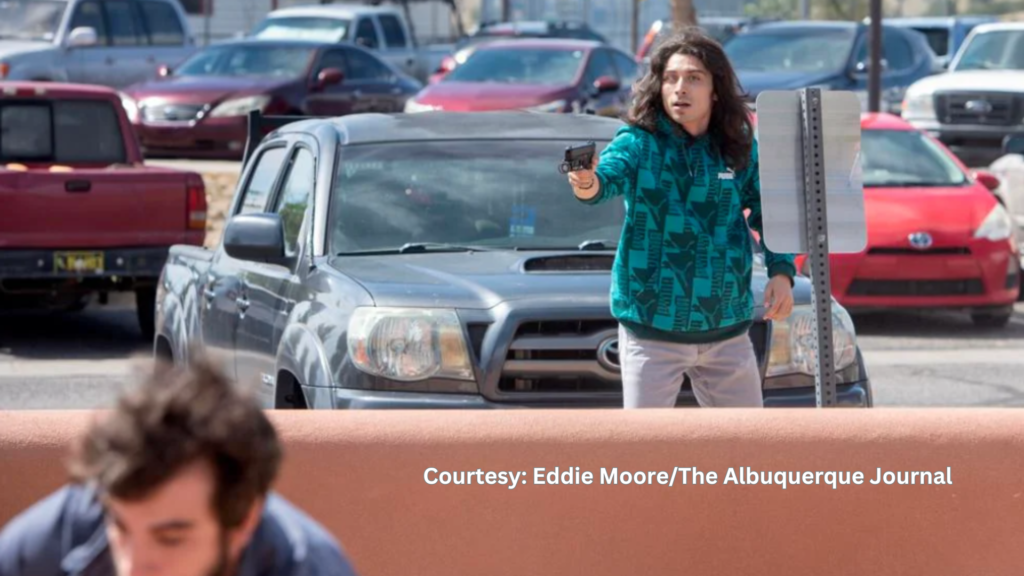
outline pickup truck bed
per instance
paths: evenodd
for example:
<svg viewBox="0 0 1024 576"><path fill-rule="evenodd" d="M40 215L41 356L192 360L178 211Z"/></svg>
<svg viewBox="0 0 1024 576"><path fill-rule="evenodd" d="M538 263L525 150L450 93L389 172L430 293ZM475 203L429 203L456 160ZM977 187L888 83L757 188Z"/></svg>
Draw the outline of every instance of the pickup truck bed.
<svg viewBox="0 0 1024 576"><path fill-rule="evenodd" d="M206 215L205 187L200 174L142 165L139 149L116 92L101 88L51 84L39 91L20 83L0 94L0 186L0 301L5 306L44 306L68 309L82 309L91 293L100 293L102 302L110 291L135 291L141 325L144 337L151 338L155 284L172 244L201 245L205 237ZM53 138L40 138L22 125L25 114L51 119ZM93 137L96 147L79 145L71 139Z"/></svg>

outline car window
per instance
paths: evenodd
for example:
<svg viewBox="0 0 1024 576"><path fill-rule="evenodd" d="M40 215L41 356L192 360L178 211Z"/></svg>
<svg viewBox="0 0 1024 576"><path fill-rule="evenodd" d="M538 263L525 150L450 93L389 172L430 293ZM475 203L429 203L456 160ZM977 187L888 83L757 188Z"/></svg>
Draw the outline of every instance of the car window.
<svg viewBox="0 0 1024 576"><path fill-rule="evenodd" d="M284 182L284 186L274 211L282 216L287 254L293 255L298 252L298 239L303 220L315 182L315 159L310 151L300 147L296 151Z"/></svg>
<svg viewBox="0 0 1024 576"><path fill-rule="evenodd" d="M52 101L0 103L0 162L37 161L59 164L87 163L116 164L126 162L126 153L118 115L111 102L92 100L60 100Z"/></svg>
<svg viewBox="0 0 1024 576"><path fill-rule="evenodd" d="M284 147L267 148L259 157L242 197L242 202L238 213L241 214L265 212L270 195L276 178L282 166L286 151Z"/></svg>
<svg viewBox="0 0 1024 576"><path fill-rule="evenodd" d="M620 75L623 86L630 86L637 80L639 73L639 67L636 61L627 55L619 52L612 52L615 63Z"/></svg>
<svg viewBox="0 0 1024 576"><path fill-rule="evenodd" d="M862 131L862 168L863 186L871 187L959 186L968 182L964 173L946 153L923 133L911 130L875 130Z"/></svg>
<svg viewBox="0 0 1024 576"><path fill-rule="evenodd" d="M252 32L252 37L266 39L288 39L333 42L337 42L347 38L351 23L348 19L318 17L312 16L310 17L274 17L264 19Z"/></svg>
<svg viewBox="0 0 1024 576"><path fill-rule="evenodd" d="M97 44L101 46L109 44L108 36L101 5L98 1L89 0L79 4L71 21L71 29L82 27L91 27L96 30L97 38Z"/></svg>
<svg viewBox="0 0 1024 576"><path fill-rule="evenodd" d="M169 3L147 0L142 0L139 4L146 27L149 32L150 44L161 46L177 46L185 44L185 34L176 11Z"/></svg>
<svg viewBox="0 0 1024 576"><path fill-rule="evenodd" d="M379 21L383 30L384 38L386 43L389 48L406 48L407 42L405 32L399 20L396 16L388 14L383 14L379 16Z"/></svg>
<svg viewBox="0 0 1024 576"><path fill-rule="evenodd" d="M935 27L915 27L914 30L919 33L924 35L931 49L935 52L937 56L946 56L949 50L949 30L945 28Z"/></svg>
<svg viewBox="0 0 1024 576"><path fill-rule="evenodd" d="M586 73L584 80L586 87L590 87L599 78L603 76L609 76L617 78L618 74L610 54L607 50L599 49L594 51L587 66Z"/></svg>
<svg viewBox="0 0 1024 576"><path fill-rule="evenodd" d="M389 80L392 74L388 68L372 56L362 51L355 49L347 51L347 80L384 81Z"/></svg>
<svg viewBox="0 0 1024 576"><path fill-rule="evenodd" d="M478 48L462 65L458 66L444 77L442 82L494 82L511 84L566 85L574 82L584 61L585 51L579 50L518 47L514 49L500 48Z"/></svg>
<svg viewBox="0 0 1024 576"><path fill-rule="evenodd" d="M887 61L887 69L891 71L897 71L909 69L913 66L914 60L913 48L907 40L901 35L894 31L888 31L883 37L883 50L884 56Z"/></svg>
<svg viewBox="0 0 1024 576"><path fill-rule="evenodd" d="M142 38L142 34L131 3L124 0L104 0L104 6L107 22L109 26L109 36L113 46L133 46L146 43Z"/></svg>
<svg viewBox="0 0 1024 576"><path fill-rule="evenodd" d="M314 72L314 78L323 70L329 68L334 68L342 71L348 77L348 70L346 50L340 49L326 51L322 56Z"/></svg>
<svg viewBox="0 0 1024 576"><path fill-rule="evenodd" d="M374 49L379 47L377 32L372 20L364 17L359 22L356 29L355 42L369 49Z"/></svg>

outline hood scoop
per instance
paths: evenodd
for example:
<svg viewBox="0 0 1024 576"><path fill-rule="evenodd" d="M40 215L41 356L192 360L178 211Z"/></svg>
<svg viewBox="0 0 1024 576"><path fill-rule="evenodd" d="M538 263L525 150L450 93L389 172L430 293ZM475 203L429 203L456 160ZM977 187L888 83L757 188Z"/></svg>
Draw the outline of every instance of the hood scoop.
<svg viewBox="0 0 1024 576"><path fill-rule="evenodd" d="M564 255L536 257L525 260L522 265L522 270L527 273L577 272L607 272L611 271L614 263L615 255L597 254L591 255Z"/></svg>

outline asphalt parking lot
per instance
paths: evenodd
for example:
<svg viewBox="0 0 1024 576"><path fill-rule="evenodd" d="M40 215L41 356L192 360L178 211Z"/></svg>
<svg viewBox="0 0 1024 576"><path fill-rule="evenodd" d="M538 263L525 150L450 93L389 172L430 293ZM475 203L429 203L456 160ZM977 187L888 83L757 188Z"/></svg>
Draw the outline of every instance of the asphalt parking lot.
<svg viewBox="0 0 1024 576"><path fill-rule="evenodd" d="M1004 329L990 330L976 329L965 315L949 314L886 313L855 317L858 336L873 383L878 407L936 407L940 406L981 407L1024 406L1024 303L1019 303L1011 323ZM79 313L57 314L7 314L0 316L0 406L12 409L81 409L107 406L120 388L132 382L132 370L151 353L148 344L141 340L131 300L113 298L106 307L91 307Z"/></svg>

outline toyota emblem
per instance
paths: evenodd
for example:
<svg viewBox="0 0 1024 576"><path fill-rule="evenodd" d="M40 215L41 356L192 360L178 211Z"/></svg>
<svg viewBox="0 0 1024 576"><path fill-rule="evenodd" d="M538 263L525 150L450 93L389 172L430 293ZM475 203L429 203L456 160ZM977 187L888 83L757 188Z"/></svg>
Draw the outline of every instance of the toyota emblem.
<svg viewBox="0 0 1024 576"><path fill-rule="evenodd" d="M610 337L601 342L597 349L597 359L599 364L605 368L612 371L620 371L619 341L617 337Z"/></svg>
<svg viewBox="0 0 1024 576"><path fill-rule="evenodd" d="M933 242L932 236L926 232L914 232L907 237L912 247L923 250L932 246Z"/></svg>

